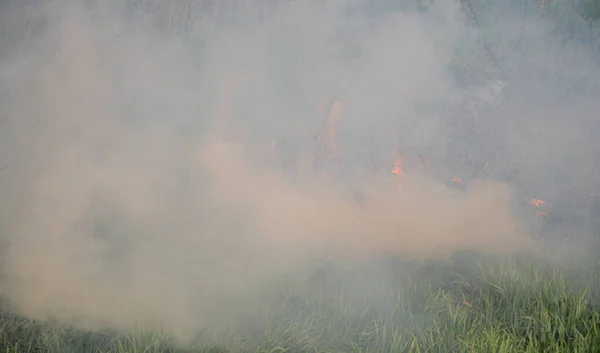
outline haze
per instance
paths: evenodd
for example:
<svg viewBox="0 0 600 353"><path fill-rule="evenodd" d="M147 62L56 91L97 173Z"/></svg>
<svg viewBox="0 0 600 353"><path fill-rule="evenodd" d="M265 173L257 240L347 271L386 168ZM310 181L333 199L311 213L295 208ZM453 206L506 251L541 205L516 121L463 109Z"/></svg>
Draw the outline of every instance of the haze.
<svg viewBox="0 0 600 353"><path fill-rule="evenodd" d="M445 258L459 250L492 254L534 251L534 241L521 215L512 208L513 198L536 197L553 204L592 209L595 205L597 137L599 103L597 53L585 39L566 43L553 33L553 24L542 16L523 27L524 8L511 4L475 9L481 28L474 25L471 12L456 1L435 1L423 11L408 1L397 11L379 11L371 1L209 2L166 2L158 7L122 0L77 2L56 0L3 5L0 59L0 162L7 165L0 175L4 279L0 291L19 313L36 318L59 317L87 328L109 327L126 328L135 322L160 326L171 333L188 334L201 328L216 308L226 309L224 298L243 296L273 278L307 272L316 259L354 264L385 253L408 259ZM467 69L484 75L463 83L456 78L456 68L478 53L483 57ZM466 193L447 186L449 178L460 178L467 187ZM487 88L502 81L502 97L491 97ZM572 226L585 242L589 224ZM403 160L402 173L393 173L399 156Z"/></svg>

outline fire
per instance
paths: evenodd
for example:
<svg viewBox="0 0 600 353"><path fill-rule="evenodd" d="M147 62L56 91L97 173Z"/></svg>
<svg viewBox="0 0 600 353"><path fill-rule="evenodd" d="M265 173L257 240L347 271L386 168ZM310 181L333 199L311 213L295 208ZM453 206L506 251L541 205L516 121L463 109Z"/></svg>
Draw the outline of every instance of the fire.
<svg viewBox="0 0 600 353"><path fill-rule="evenodd" d="M463 182L461 178L454 177L450 179L450 181L455 183L462 184L463 184Z"/></svg>
<svg viewBox="0 0 600 353"><path fill-rule="evenodd" d="M544 201L539 199L531 198L533 199L530 199L529 203L539 208L542 206L547 205L547 202Z"/></svg>
<svg viewBox="0 0 600 353"><path fill-rule="evenodd" d="M396 156L397 156L396 160L394 163L394 168L391 173L398 175L399 179L398 184L398 192L401 193L402 191L402 179L404 175L404 172L402 167L403 163L403 160L401 156L396 152Z"/></svg>
<svg viewBox="0 0 600 353"><path fill-rule="evenodd" d="M396 174L402 177L404 173L402 169L402 164L403 162L402 157L399 156L396 160L394 164L394 168L392 171L393 174Z"/></svg>
<svg viewBox="0 0 600 353"><path fill-rule="evenodd" d="M541 199L533 198L529 200L529 204L536 206L538 208L542 208L540 207L545 206L549 204ZM547 211L539 210L538 210L535 215L534 220L536 220L540 217L547 217L548 215Z"/></svg>

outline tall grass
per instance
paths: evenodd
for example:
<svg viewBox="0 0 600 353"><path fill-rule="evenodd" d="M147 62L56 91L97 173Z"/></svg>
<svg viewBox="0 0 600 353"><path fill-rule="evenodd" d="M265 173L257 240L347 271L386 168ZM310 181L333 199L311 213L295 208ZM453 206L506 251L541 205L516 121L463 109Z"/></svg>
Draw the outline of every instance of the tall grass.
<svg viewBox="0 0 600 353"><path fill-rule="evenodd" d="M598 309L598 266L589 267L583 271L579 268L567 268L538 260L515 258L499 260L467 258L450 263L434 262L423 264L397 263L387 267L386 274L377 279L358 268L351 271L327 267L306 281L284 281L269 288L251 308L236 317L235 324L217 332L209 327L192 342L182 346L164 335L136 330L129 332L90 332L77 330L68 326L30 320L4 312L0 319L0 352L309 352L596 352L600 352L600 313Z"/></svg>

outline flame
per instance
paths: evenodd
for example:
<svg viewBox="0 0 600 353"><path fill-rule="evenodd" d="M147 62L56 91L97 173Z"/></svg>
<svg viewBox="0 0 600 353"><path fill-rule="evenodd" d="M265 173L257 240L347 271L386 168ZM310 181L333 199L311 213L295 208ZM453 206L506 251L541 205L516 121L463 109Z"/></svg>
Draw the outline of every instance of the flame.
<svg viewBox="0 0 600 353"><path fill-rule="evenodd" d="M461 178L454 177L450 179L450 181L455 183L462 184L463 184L463 182Z"/></svg>
<svg viewBox="0 0 600 353"><path fill-rule="evenodd" d="M530 199L529 203L539 208L542 206L547 205L547 202L544 201L539 199L531 198L533 199Z"/></svg>
<svg viewBox="0 0 600 353"><path fill-rule="evenodd" d="M402 163L403 162L402 157L398 157L395 162L394 164L394 168L392 171L393 174L396 174L400 176L403 176Z"/></svg>
<svg viewBox="0 0 600 353"><path fill-rule="evenodd" d="M391 173L398 175L399 178L398 183L398 192L401 193L402 191L402 179L404 175L404 172L402 167L403 163L403 159L396 151L396 159L394 163L394 168Z"/></svg>
<svg viewBox="0 0 600 353"><path fill-rule="evenodd" d="M536 206L538 208L539 208L548 204L548 203L540 199L535 198L531 198L529 201L529 204ZM535 215L534 220L536 220L541 217L547 217L548 215L547 211L538 210Z"/></svg>

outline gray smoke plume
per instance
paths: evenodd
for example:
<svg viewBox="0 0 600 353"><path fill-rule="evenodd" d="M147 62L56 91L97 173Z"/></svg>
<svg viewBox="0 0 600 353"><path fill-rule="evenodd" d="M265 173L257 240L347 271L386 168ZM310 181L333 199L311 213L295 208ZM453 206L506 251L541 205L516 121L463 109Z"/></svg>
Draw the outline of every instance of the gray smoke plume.
<svg viewBox="0 0 600 353"><path fill-rule="evenodd" d="M409 5L398 9L379 9L368 1L304 1L271 3L202 1L153 3L114 0L103 2L49 1L3 5L0 72L1 162L7 165L0 177L4 280L0 290L20 313L39 318L53 316L76 321L83 327L128 327L135 321L186 336L203 326L217 306L226 306L224 298L246 294L274 276L303 270L315 257L349 262L384 252L408 259L443 258L461 249L493 254L531 250L533 239L511 206L516 191L553 202L577 190L584 194L594 183L595 124L597 68L588 51L551 36L551 23L542 20L521 27L522 16L515 7L498 8L501 18L484 17L487 27L477 29L460 2L435 1L425 11ZM457 59L461 65L480 52L481 58L464 67L464 83L456 78ZM461 177L466 193L447 187L445 180ZM486 52L481 41L500 36Z"/></svg>

